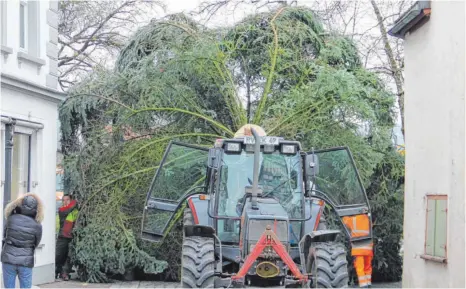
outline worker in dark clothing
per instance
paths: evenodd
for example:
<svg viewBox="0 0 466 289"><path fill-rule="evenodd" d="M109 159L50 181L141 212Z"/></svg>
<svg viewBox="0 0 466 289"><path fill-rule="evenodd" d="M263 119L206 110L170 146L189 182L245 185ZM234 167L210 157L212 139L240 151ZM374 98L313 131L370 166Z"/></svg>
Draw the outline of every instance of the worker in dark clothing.
<svg viewBox="0 0 466 289"><path fill-rule="evenodd" d="M55 262L56 266L55 270L56 272L56 276L61 277L65 281L69 281L69 274L71 270L69 263L69 245L72 239L72 231L76 222L78 214L77 204L76 200L72 200L71 195L64 195L62 200L63 204L61 208L59 208L56 220L57 241L56 242L56 260Z"/></svg>
<svg viewBox="0 0 466 289"><path fill-rule="evenodd" d="M32 288L32 282L33 268L35 264L34 256L35 250L41 242L42 234L43 206L41 200L37 195L29 193L22 196L8 204L5 209L5 214L6 222L3 235L1 257L4 288L15 288L16 277L18 277L21 288Z"/></svg>

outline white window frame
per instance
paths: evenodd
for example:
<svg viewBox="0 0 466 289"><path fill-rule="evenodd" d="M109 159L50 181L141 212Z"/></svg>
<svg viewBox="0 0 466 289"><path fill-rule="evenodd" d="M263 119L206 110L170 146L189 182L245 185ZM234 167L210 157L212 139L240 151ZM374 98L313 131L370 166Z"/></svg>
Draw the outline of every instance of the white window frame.
<svg viewBox="0 0 466 289"><path fill-rule="evenodd" d="M20 4L19 17L19 27L20 31L19 34L20 39L19 40L19 47L20 51L25 52L27 53L28 49L28 8L27 1L20 1L19 6ZM24 47L21 46L22 39L21 38L21 25L23 25L24 29ZM23 21L21 21L21 6L24 7L24 17Z"/></svg>
<svg viewBox="0 0 466 289"><path fill-rule="evenodd" d="M29 159L30 157L29 170L29 185L28 183L29 192L36 193L36 187L35 183L37 182L38 178L37 170L38 166L38 131L34 129L21 126L15 125L14 129L14 133L19 133L31 136L30 137L30 154Z"/></svg>

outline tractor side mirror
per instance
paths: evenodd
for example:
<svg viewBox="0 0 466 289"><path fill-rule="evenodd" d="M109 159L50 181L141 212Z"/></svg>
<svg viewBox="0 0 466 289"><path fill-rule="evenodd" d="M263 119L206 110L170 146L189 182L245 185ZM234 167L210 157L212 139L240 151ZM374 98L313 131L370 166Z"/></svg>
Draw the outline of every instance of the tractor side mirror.
<svg viewBox="0 0 466 289"><path fill-rule="evenodd" d="M315 154L310 154L306 155L306 162L305 169L307 177L312 177L319 174L319 163L318 156Z"/></svg>
<svg viewBox="0 0 466 289"><path fill-rule="evenodd" d="M211 168L217 169L220 167L221 161L221 149L219 148L211 148L210 150L209 148L208 161L208 167Z"/></svg>

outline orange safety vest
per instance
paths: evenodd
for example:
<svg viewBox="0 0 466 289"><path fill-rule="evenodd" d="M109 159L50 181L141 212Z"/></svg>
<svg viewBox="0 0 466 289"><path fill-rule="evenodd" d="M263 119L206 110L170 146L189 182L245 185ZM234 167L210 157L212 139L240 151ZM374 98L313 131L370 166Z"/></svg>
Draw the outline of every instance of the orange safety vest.
<svg viewBox="0 0 466 289"><path fill-rule="evenodd" d="M370 223L368 215L364 214L360 214L362 215L348 216L343 217L343 222L350 231L351 237L356 238L369 236L370 232ZM372 240L364 240L362 241L352 242L352 256L373 256L373 244Z"/></svg>
<svg viewBox="0 0 466 289"><path fill-rule="evenodd" d="M349 230L352 237L355 238L369 236L370 230L370 226L369 217L365 214L361 214L363 215L347 216L343 217L343 221L346 226Z"/></svg>

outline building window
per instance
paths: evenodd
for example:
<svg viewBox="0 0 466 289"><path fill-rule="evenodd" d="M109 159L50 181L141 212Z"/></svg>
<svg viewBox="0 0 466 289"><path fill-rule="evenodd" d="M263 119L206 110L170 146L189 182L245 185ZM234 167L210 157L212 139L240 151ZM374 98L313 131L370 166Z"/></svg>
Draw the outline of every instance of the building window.
<svg viewBox="0 0 466 289"><path fill-rule="evenodd" d="M40 1L20 1L20 19L19 17L20 25L20 48L25 51L30 55L36 57L40 56L39 46L40 48L39 38L40 34L39 9Z"/></svg>
<svg viewBox="0 0 466 289"><path fill-rule="evenodd" d="M448 213L447 204L447 195L427 195L426 218L426 227L425 246L423 258L439 262L446 263L447 257L447 211Z"/></svg>
<svg viewBox="0 0 466 289"><path fill-rule="evenodd" d="M1 34L0 38L1 44L1 45L6 46L7 46L7 1L0 1L0 6L1 28L0 26Z"/></svg>
<svg viewBox="0 0 466 289"><path fill-rule="evenodd" d="M40 51L39 49L40 45L39 40L40 32L39 9L40 1L29 1L27 7L27 15L28 15L27 19L28 29L27 27L28 35L27 46L28 54L35 57L40 57Z"/></svg>
<svg viewBox="0 0 466 289"><path fill-rule="evenodd" d="M25 2L21 2L20 5L20 15L19 19L20 23L19 22L20 34L20 48L25 49L26 49L27 45L27 3Z"/></svg>

